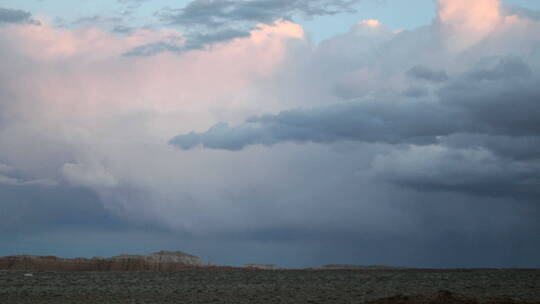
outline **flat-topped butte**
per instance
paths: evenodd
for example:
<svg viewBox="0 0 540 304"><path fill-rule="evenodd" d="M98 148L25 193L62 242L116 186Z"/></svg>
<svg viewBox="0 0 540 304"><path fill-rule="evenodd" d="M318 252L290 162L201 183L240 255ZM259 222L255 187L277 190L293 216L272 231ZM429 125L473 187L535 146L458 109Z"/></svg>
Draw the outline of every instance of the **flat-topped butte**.
<svg viewBox="0 0 540 304"><path fill-rule="evenodd" d="M84 258L61 258L53 256L44 256L22 255L8 256L0 258L0 270L37 270L60 271L172 271L184 269L191 267L203 267L203 261L199 257L179 251L160 251L147 255L129 255L125 254L109 258L95 257L90 259Z"/></svg>

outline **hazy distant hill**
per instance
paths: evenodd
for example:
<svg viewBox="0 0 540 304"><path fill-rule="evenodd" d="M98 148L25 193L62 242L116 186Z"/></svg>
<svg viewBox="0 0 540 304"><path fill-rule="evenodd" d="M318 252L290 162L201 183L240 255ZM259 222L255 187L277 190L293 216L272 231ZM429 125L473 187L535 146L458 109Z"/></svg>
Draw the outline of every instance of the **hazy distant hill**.
<svg viewBox="0 0 540 304"><path fill-rule="evenodd" d="M172 252L168 251L162 251L146 255L121 255L109 258L95 257L91 259L83 258L66 259L53 256L43 256L21 255L0 257L0 269L5 270L39 270L62 271L171 271L193 267L203 266L203 262L199 257L179 251Z"/></svg>

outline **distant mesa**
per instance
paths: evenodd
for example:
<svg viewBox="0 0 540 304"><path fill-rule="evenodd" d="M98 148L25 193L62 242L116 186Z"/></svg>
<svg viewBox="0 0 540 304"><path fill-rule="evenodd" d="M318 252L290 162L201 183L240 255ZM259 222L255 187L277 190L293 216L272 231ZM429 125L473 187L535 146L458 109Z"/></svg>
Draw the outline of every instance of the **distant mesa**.
<svg viewBox="0 0 540 304"><path fill-rule="evenodd" d="M8 256L0 258L0 270L24 270L47 271L174 271L194 267L203 267L203 261L199 257L179 251L161 251L147 255L129 255L125 254L109 258L99 257L94 257L90 259L84 258L79 258L69 259L52 256L44 256L22 255Z"/></svg>
<svg viewBox="0 0 540 304"><path fill-rule="evenodd" d="M193 266L203 266L203 261L199 257L179 251L161 251L144 256L145 255L121 255L110 258L113 260L128 260L132 259L145 261L149 263L166 264L179 264Z"/></svg>

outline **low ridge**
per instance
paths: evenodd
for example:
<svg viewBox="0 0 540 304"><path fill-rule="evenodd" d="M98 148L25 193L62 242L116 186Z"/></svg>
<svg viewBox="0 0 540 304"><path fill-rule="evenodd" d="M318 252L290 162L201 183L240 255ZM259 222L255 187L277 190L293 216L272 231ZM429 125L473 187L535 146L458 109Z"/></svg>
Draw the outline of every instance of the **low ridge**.
<svg viewBox="0 0 540 304"><path fill-rule="evenodd" d="M199 267L203 266L203 261L199 257L179 251L160 251L147 255L129 255L125 254L109 258L95 257L90 259L84 258L75 258L71 259L52 256L42 256L24 255L6 256L0 258L0 270L30 270L53 271L172 271L179 270L191 267Z"/></svg>

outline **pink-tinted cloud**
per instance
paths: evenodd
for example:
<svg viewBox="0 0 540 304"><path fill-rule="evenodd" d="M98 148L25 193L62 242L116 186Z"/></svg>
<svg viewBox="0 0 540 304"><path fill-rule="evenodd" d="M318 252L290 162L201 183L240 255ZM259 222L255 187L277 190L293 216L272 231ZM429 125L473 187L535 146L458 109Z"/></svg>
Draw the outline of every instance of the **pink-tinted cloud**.
<svg viewBox="0 0 540 304"><path fill-rule="evenodd" d="M179 131L202 128L223 119L241 119L244 111L273 109L273 105L251 98L254 84L270 77L285 57L290 40L303 41L304 35L301 26L281 20L273 25L261 25L247 37L215 45L211 50L197 50L180 54L164 53L149 57L123 57L125 52L139 45L161 41L167 39L182 43L182 34L173 30L139 30L127 36L117 35L93 28L71 30L54 28L44 22L41 26L29 25L14 25L0 28L0 52L3 68L0 72L0 86L3 128L0 132L0 159L21 170L38 176L58 178L59 174L78 185L95 179L115 180L119 172L115 171L105 176L109 166L101 163L105 159L122 159L118 152L123 147L149 142L167 147L167 140ZM39 144L39 149L29 148Z"/></svg>
<svg viewBox="0 0 540 304"><path fill-rule="evenodd" d="M438 18L450 37L447 42L450 47L456 49L461 49L469 46L477 42L491 32L501 20L500 7L500 0L477 0L473 1L463 0L438 0L439 5Z"/></svg>
<svg viewBox="0 0 540 304"><path fill-rule="evenodd" d="M58 29L45 24L41 26L13 26L0 29L0 37L11 51L10 55L28 63L26 68L22 66L15 68L24 82L12 82L12 89L17 91L20 100L14 107L28 107L18 112L28 115L34 109L53 120L62 120L66 117L80 116L84 117L109 116L114 113L145 111L161 113L184 112L203 112L211 105L217 104L242 106L239 98L252 82L269 76L284 58L289 39L304 39L303 29L298 25L283 20L271 25L262 25L252 32L250 37L238 39L217 45L210 50L199 50L178 54L164 53L149 57L122 57L125 52L137 46L167 40L182 44L182 34L173 30L161 30L157 31L139 30L126 37L92 28L74 30ZM21 86L29 89L20 91Z"/></svg>
<svg viewBox="0 0 540 304"><path fill-rule="evenodd" d="M439 0L439 10L438 15L442 23L448 23L463 30L468 30L482 32L492 30L500 18L500 0L477 0L473 1L463 0Z"/></svg>

